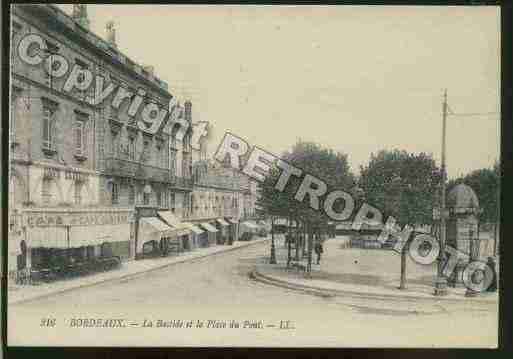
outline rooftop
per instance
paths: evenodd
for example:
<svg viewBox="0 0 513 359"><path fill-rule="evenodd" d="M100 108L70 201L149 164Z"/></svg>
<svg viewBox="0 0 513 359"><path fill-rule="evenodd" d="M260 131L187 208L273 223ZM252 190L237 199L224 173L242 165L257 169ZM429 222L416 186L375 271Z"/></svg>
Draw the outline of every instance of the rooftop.
<svg viewBox="0 0 513 359"><path fill-rule="evenodd" d="M69 15L55 5L51 4L24 4L23 7L29 7L35 10L46 10L46 12L51 12L57 21L81 37L98 50L113 60L123 65L127 68L153 85L169 94L167 82L160 79L140 65L133 61L119 50L97 35L82 26Z"/></svg>

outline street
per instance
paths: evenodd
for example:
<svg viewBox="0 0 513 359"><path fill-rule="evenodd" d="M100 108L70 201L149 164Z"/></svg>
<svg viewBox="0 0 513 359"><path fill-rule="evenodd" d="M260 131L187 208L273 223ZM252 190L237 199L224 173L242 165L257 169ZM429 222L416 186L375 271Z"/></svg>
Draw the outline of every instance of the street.
<svg viewBox="0 0 513 359"><path fill-rule="evenodd" d="M298 342L310 346L495 346L497 339L497 314L495 305L473 306L465 302L457 303L439 301L429 305L412 302L385 302L337 297L326 298L260 283L249 278L248 274L257 262L268 259L269 243L261 243L241 249L171 266L127 279L110 282L20 304L9 306L9 339L11 345L22 344L26 340L34 345L42 343L51 344L58 337L61 342L65 336L69 345L117 345L130 346L136 336L138 345L178 346L197 345L229 345L233 343L248 346L297 346ZM234 334L234 329L194 329L151 328L123 329L96 328L68 328L72 318L106 318L126 318L137 321L150 320L214 320L261 321L269 326L262 329L259 325ZM47 317L55 317L58 324L53 328L41 328L40 320ZM282 322L290 321L288 329L277 329ZM32 328L29 339L26 332L15 328ZM329 328L339 328L336 332Z"/></svg>

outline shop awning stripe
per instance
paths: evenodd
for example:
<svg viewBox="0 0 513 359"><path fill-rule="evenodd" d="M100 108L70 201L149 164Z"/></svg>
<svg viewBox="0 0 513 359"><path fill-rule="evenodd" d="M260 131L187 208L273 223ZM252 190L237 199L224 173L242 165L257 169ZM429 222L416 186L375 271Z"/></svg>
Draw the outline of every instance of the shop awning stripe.
<svg viewBox="0 0 513 359"><path fill-rule="evenodd" d="M219 223L223 226L229 226L229 222L228 224L224 219L220 218L216 219L218 223Z"/></svg>
<svg viewBox="0 0 513 359"><path fill-rule="evenodd" d="M215 228L215 227L208 223L204 222L199 224L209 232L214 233L219 231Z"/></svg>

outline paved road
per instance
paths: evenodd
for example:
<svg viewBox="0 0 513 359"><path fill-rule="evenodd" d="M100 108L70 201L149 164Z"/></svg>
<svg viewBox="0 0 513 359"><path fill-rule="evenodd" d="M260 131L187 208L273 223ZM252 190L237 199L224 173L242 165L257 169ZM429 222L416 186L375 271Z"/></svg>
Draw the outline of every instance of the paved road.
<svg viewBox="0 0 513 359"><path fill-rule="evenodd" d="M62 323L56 332L46 330L38 334L37 339L42 343L68 336L70 340L80 340L74 345L133 345L144 342L144 345L228 345L236 343L243 345L285 345L366 346L422 345L493 346L496 341L497 314L494 306L476 308L466 304L433 303L430 307L418 307L415 302L401 303L364 301L345 298L324 298L268 285L251 280L248 275L251 269L268 251L268 244L264 243L169 267L132 278L86 288L10 307L9 318L10 331L16 332L13 338L27 340L20 328L37 326L40 318L50 315ZM247 335L235 335L227 329L209 333L202 331L190 336L178 331L165 341L155 330L142 338L136 330L119 335L121 331L98 336L98 331L74 328L65 330L70 318L92 318L114 317L129 318L140 321L147 318L152 320L161 318L238 320L262 321L279 327L281 320L289 320L295 329L275 331L263 330Z"/></svg>

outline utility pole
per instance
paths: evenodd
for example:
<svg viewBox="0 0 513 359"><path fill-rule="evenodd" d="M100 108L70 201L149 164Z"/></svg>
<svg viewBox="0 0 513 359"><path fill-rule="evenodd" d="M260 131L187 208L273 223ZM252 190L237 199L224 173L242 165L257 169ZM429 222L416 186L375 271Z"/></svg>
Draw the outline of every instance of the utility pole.
<svg viewBox="0 0 513 359"><path fill-rule="evenodd" d="M442 176L441 195L440 222L441 226L440 231L440 252L438 264L438 270L434 294L437 296L442 296L447 294L447 281L443 274L443 267L445 256L446 226L446 159L446 131L447 109L447 90L445 88L442 107L442 142L441 165Z"/></svg>

